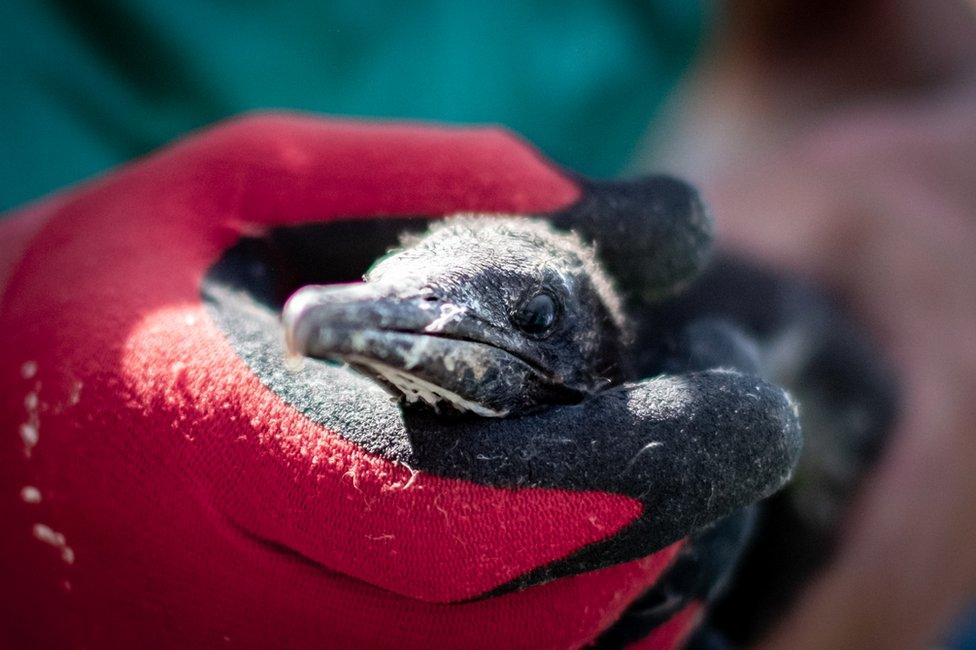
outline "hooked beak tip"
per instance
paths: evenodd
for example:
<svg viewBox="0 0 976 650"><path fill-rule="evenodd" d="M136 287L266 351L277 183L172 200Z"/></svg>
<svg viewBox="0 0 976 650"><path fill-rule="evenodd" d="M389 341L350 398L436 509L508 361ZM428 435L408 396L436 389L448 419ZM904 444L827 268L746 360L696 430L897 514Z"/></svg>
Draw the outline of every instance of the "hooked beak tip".
<svg viewBox="0 0 976 650"><path fill-rule="evenodd" d="M323 288L316 286L306 286L295 292L286 302L282 311L282 321L286 350L292 356L305 355L309 352L309 345L312 337L317 327L315 313L322 304Z"/></svg>

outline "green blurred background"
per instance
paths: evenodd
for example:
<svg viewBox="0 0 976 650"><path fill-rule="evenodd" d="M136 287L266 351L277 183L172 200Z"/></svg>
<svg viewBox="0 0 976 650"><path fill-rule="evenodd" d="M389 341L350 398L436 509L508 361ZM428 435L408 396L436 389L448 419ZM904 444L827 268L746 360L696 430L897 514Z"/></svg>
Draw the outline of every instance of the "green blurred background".
<svg viewBox="0 0 976 650"><path fill-rule="evenodd" d="M620 0L613 2L567 2L544 0L521 2L426 0L395 2L376 0L315 1L147 0L5 0L0 3L0 84L4 88L0 119L0 212L150 151L187 131L247 110L269 108L298 109L329 114L503 124L521 132L559 162L589 175L606 176L620 172L666 96L690 65L704 36L708 13L704 0Z"/></svg>

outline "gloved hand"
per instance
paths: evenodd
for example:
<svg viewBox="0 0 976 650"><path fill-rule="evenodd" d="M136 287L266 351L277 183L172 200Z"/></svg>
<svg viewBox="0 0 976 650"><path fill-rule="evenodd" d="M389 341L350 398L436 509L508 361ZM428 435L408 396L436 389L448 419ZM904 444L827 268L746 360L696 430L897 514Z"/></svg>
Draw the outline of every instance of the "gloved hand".
<svg viewBox="0 0 976 650"><path fill-rule="evenodd" d="M2 485L8 498L0 500L3 636L8 645L259 647L349 646L570 647L594 642L636 601L668 575L688 536L778 488L788 477L800 447L795 415L783 392L748 374L688 366L686 374L645 380L573 405L510 420L412 423L351 373L320 364L291 372L285 366L272 303L289 261L274 258L281 250L308 257L300 243L282 249L274 243L310 224L343 223L311 251L324 268L345 268L369 219L443 215L463 211L562 214L592 197L592 188L562 173L513 136L501 131L335 122L295 116L256 116L228 123L7 217L2 229L0 395ZM697 605L684 602L644 638L653 647L670 647L684 638L697 616Z"/></svg>

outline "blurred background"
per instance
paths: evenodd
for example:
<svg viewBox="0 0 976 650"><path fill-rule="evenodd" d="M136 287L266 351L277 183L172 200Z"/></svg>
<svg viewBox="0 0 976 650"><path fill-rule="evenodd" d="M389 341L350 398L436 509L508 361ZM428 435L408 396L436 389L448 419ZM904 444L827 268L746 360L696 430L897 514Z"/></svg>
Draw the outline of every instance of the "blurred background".
<svg viewBox="0 0 976 650"><path fill-rule="evenodd" d="M976 3L971 0L825 0L522 2L243 0L6 0L0 6L0 211L4 211L126 162L195 129L246 110L276 108L368 117L504 124L526 136L554 160L582 173L602 177L664 169L699 184L716 214L721 245L805 275L828 287L883 346L901 377L904 413L874 475L841 525L842 544L782 619L763 632L766 644L791 647L976 647L976 408Z"/></svg>

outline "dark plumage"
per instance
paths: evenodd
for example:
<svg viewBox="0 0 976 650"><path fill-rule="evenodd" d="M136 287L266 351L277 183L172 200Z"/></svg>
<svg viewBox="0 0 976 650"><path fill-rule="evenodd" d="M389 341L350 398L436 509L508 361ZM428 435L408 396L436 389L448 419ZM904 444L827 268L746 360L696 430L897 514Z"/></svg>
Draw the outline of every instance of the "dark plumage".
<svg viewBox="0 0 976 650"><path fill-rule="evenodd" d="M422 236L405 240L403 248L380 259L367 273L363 284L304 287L290 299L283 313L287 334L294 351L310 356L341 359L404 397L406 405L444 406L485 416L503 416L557 403L572 403L631 377L623 354L631 338L621 301L590 246L574 234L558 231L540 219L466 215L438 223Z"/></svg>

